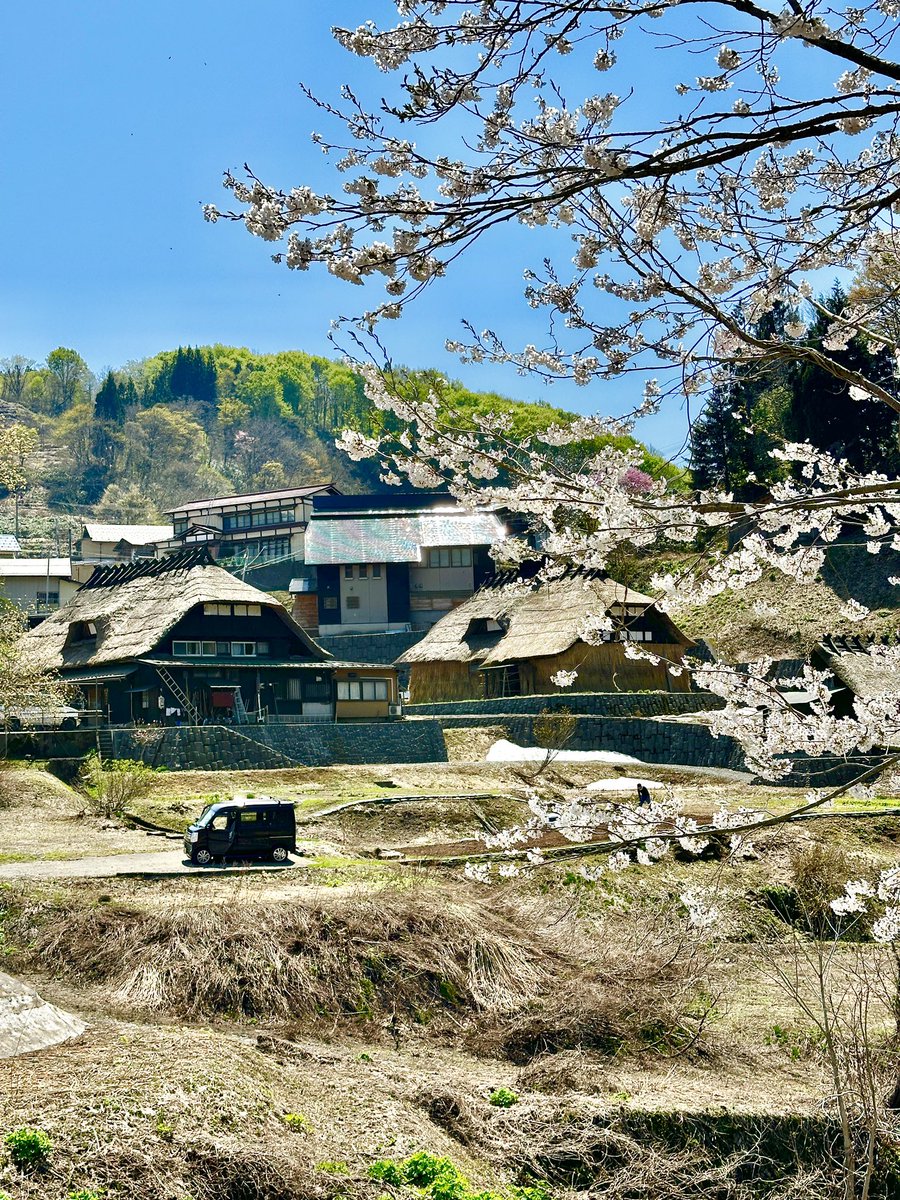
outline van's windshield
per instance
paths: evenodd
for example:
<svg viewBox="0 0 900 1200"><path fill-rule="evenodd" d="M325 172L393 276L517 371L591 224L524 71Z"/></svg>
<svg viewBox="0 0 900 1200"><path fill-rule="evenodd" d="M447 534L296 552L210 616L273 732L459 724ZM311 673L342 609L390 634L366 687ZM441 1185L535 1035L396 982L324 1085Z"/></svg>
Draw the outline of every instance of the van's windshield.
<svg viewBox="0 0 900 1200"><path fill-rule="evenodd" d="M220 805L212 805L204 809L197 823L198 827L203 828L208 827L217 816L226 816L230 811L228 807Z"/></svg>

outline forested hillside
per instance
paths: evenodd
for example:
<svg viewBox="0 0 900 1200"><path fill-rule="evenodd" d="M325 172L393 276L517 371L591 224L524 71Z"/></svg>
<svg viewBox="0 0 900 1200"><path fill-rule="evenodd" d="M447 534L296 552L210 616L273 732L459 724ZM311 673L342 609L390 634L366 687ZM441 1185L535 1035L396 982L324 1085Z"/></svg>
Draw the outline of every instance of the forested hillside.
<svg viewBox="0 0 900 1200"><path fill-rule="evenodd" d="M38 444L29 461L29 492L21 499L20 517L43 507L44 520L31 536L52 536L60 521L46 518L46 506L59 516L88 514L110 521L152 521L174 505L191 498L329 479L348 492L384 489L371 463L353 463L334 448L334 436L347 426L369 434L382 430L384 417L365 397L361 378L346 365L293 350L261 356L243 348L216 345L209 347L179 347L95 376L76 349L57 347L42 364L15 355L0 362L0 383L4 425L16 420L34 428ZM470 392L455 383L433 375L446 404L470 418L499 409L511 415L514 433L522 437L534 430L573 416L549 405L520 402L496 395ZM678 480L683 472L646 450L643 465L648 472Z"/></svg>

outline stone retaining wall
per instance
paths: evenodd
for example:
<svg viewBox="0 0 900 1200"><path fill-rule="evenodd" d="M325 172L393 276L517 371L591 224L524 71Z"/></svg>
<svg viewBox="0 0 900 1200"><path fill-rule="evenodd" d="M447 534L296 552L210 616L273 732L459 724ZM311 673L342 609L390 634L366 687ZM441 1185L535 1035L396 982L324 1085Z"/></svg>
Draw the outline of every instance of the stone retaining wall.
<svg viewBox="0 0 900 1200"><path fill-rule="evenodd" d="M115 757L139 759L150 765L174 769L221 770L284 769L299 765L320 766L336 764L389 764L419 762L446 761L446 748L440 724L433 720L371 724L325 724L243 727L239 730L226 726L126 729L112 731Z"/></svg>
<svg viewBox="0 0 900 1200"><path fill-rule="evenodd" d="M536 714L543 710L557 710L564 707L574 714L604 717L650 717L685 714L723 708L724 700L707 692L688 693L649 692L645 693L590 693L586 692L519 696L496 699L436 702L407 705L404 711L410 716L452 716L473 715L484 716Z"/></svg>
<svg viewBox="0 0 900 1200"><path fill-rule="evenodd" d="M747 771L742 748L736 740L728 736L714 737L707 726L700 722L676 722L651 719L582 716L577 716L575 734L565 746L566 750L607 750L628 755L648 763L716 768ZM809 758L797 755L791 776L777 782L784 786L832 787L848 782L877 763L881 756L857 755L850 758ZM533 729L534 719L531 715L502 715L489 720L482 715L440 717L441 724L448 729L502 724L510 741L526 747L538 745Z"/></svg>
<svg viewBox="0 0 900 1200"><path fill-rule="evenodd" d="M317 636L316 641L336 658L343 661L385 664L394 662L396 658L421 640L425 635L425 631L409 632L342 634Z"/></svg>

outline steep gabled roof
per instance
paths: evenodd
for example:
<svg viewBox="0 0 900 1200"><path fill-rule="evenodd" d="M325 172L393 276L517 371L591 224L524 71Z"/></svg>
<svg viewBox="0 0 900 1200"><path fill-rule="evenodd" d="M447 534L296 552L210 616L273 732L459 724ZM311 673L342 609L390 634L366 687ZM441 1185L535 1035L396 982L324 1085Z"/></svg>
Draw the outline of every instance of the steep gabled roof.
<svg viewBox="0 0 900 1200"><path fill-rule="evenodd" d="M626 621L654 605L653 599L610 579L572 571L559 578L534 584L502 578L489 584L442 618L425 637L396 660L404 664L441 661L478 662L485 666L561 654L578 642L587 618L609 614ZM669 620L656 613L657 619Z"/></svg>
<svg viewBox="0 0 900 1200"><path fill-rule="evenodd" d="M837 680L858 697L867 698L879 695L900 693L900 649L894 645L885 645L849 636L832 636L817 645L811 655L813 665L821 669L831 670Z"/></svg>
<svg viewBox="0 0 900 1200"><path fill-rule="evenodd" d="M326 660L331 657L299 627L276 599L215 566L205 550L192 550L160 560L97 569L74 597L22 638L22 653L37 666L52 669L115 663L149 655L191 609L202 603L249 603L269 609L295 634L313 659ZM70 629L90 623L96 628L96 640L70 642Z"/></svg>

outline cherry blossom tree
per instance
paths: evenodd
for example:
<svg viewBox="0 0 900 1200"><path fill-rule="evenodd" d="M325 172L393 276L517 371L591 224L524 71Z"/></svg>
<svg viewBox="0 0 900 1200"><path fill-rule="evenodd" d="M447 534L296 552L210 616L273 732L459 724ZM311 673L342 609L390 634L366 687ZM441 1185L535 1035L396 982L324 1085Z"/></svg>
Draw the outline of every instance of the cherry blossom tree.
<svg viewBox="0 0 900 1200"><path fill-rule="evenodd" d="M699 600L752 583L772 568L799 582L815 579L833 542L853 528L873 555L900 547L900 482L882 472L861 472L807 444L777 444L772 452L786 467L762 499L748 504L722 492L676 493L640 473L638 454L592 438L621 433L675 399L694 409L737 368L745 372L789 361L811 363L849 387L850 400L874 399L900 414L899 388L854 369L838 353L855 337L900 356L868 292L835 313L815 299L827 274L895 253L900 198L898 0L852 6L791 0L782 7L746 0L632 0L611 4L580 0L396 0L397 23L333 30L341 45L391 78L391 94L373 109L347 85L338 99L310 96L330 133L312 136L334 165L335 192L267 184L252 171L224 177L233 208L205 207L208 220L233 219L273 246L275 260L301 272L317 266L355 286L382 280L385 294L349 324L350 338L371 357L362 367L370 401L403 422L403 432L380 440L348 431L340 443L352 457L378 460L386 482L448 488L469 506L506 506L529 516L550 575L572 564L603 571L616 549L682 544L686 566L653 582L663 604ZM543 322L539 342L510 346L501 333L466 324L467 337L447 344L465 362L513 363L522 373L595 385L633 375L637 399L615 418L585 417L521 441L500 415L475 424L459 420L435 381L392 368L382 329L500 227L513 224L533 231L539 266L526 266L524 300ZM740 738L752 768L770 778L788 774L793 754L849 753L895 745L900 733L900 698L891 691L858 703L852 716L833 715L824 673L806 667L801 683L813 699L806 715L790 707L760 661L744 673L726 665L669 663L726 700L713 728ZM815 312L827 319L825 340L811 345L806 328ZM534 555L525 539L505 543L507 563ZM873 650L886 666L900 666L900 647ZM609 636L600 616L582 634L587 642ZM776 308L802 314L786 322L763 322ZM643 839L643 854L665 850L668 839ZM844 615L858 621L867 611L851 600Z"/></svg>

